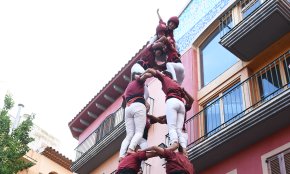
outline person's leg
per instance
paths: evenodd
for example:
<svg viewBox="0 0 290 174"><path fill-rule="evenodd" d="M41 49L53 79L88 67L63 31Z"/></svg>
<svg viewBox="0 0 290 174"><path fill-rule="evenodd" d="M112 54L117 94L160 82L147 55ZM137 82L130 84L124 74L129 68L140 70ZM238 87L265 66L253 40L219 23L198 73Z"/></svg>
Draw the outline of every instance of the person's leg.
<svg viewBox="0 0 290 174"><path fill-rule="evenodd" d="M140 142L139 140L139 145L142 150L148 147L148 144L146 139L145 138L141 138ZM145 162L146 161L142 161L141 164L142 172L144 170Z"/></svg>
<svg viewBox="0 0 290 174"><path fill-rule="evenodd" d="M185 75L184 71L184 67L182 63L180 63L168 62L166 65L168 71L172 73L173 79L175 80L181 85L184 79Z"/></svg>
<svg viewBox="0 0 290 174"><path fill-rule="evenodd" d="M119 157L122 158L125 156L127 149L129 145L134 134L135 129L133 117L132 112L133 108L132 105L130 106L125 108L125 122L126 132L126 136L121 145Z"/></svg>
<svg viewBox="0 0 290 174"><path fill-rule="evenodd" d="M177 102L176 100L176 105L178 105L177 115L176 128L177 133L179 142L182 146L183 147L186 148L186 146L184 147L184 143L186 143L183 137L182 128L183 128L185 113L185 108L184 103L179 100Z"/></svg>
<svg viewBox="0 0 290 174"><path fill-rule="evenodd" d="M166 101L166 116L168 131L170 140L169 144L173 144L171 143L176 142L178 143L178 137L176 129L177 129L176 125L177 121L177 112L178 106L175 101L179 99L171 98Z"/></svg>
<svg viewBox="0 0 290 174"><path fill-rule="evenodd" d="M148 147L148 144L146 139L142 138L141 138L139 142L139 145L141 149L144 149Z"/></svg>
<svg viewBox="0 0 290 174"><path fill-rule="evenodd" d="M182 149L185 149L187 148L188 138L188 133L183 131L182 129L181 136L179 137L179 141L180 145L184 148Z"/></svg>
<svg viewBox="0 0 290 174"><path fill-rule="evenodd" d="M167 62L166 65L166 70L172 74L172 79L176 81L177 81L176 73L174 69L173 64L172 62Z"/></svg>
<svg viewBox="0 0 290 174"><path fill-rule="evenodd" d="M144 130L146 123L146 108L144 104L136 102L136 103L131 104L134 105L134 117L133 115L135 128L134 132L135 132L133 137L129 145L129 149L131 150L135 150L136 147L143 135Z"/></svg>

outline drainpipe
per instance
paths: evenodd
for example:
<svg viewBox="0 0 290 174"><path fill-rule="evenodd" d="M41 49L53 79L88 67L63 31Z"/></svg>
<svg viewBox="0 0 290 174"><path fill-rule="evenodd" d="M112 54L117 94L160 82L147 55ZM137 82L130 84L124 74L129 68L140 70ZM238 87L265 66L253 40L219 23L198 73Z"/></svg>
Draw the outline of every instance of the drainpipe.
<svg viewBox="0 0 290 174"><path fill-rule="evenodd" d="M15 130L19 125L21 116L20 113L21 109L25 106L22 104L18 104L18 110L15 120L14 119L13 130Z"/></svg>

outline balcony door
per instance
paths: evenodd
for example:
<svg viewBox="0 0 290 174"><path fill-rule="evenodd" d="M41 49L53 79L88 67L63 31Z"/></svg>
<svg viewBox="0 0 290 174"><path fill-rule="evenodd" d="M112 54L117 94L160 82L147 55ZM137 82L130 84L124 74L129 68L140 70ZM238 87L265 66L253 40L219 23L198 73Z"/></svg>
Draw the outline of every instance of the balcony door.
<svg viewBox="0 0 290 174"><path fill-rule="evenodd" d="M204 110L205 120L205 133L209 135L213 134L221 128L231 123L236 119L241 117L243 113L244 108L243 104L242 93L241 84L240 86L239 83L226 90L225 92L221 93L219 97L214 99L207 104L206 105Z"/></svg>

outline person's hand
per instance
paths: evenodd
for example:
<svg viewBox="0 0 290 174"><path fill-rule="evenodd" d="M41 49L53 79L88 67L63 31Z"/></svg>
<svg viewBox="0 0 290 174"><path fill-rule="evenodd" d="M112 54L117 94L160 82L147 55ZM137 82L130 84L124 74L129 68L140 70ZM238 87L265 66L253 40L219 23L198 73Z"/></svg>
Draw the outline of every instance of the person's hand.
<svg viewBox="0 0 290 174"><path fill-rule="evenodd" d="M127 152L127 154L132 154L137 153L133 150L131 149L128 149Z"/></svg>
<svg viewBox="0 0 290 174"><path fill-rule="evenodd" d="M137 152L142 152L143 150L142 149L138 149Z"/></svg>

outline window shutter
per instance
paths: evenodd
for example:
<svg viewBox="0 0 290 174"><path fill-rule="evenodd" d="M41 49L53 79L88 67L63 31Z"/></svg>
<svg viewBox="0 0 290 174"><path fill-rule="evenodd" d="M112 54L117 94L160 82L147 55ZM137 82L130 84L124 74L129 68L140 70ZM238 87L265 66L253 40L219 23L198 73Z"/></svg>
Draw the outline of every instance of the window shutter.
<svg viewBox="0 0 290 174"><path fill-rule="evenodd" d="M290 149L288 149L278 154L267 159L268 167L268 172L271 174L290 174Z"/></svg>
<svg viewBox="0 0 290 174"><path fill-rule="evenodd" d="M269 173L272 174L281 174L280 170L279 161L278 157L276 155L274 158L272 158L268 161L269 163L268 162L269 166L268 164Z"/></svg>

